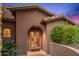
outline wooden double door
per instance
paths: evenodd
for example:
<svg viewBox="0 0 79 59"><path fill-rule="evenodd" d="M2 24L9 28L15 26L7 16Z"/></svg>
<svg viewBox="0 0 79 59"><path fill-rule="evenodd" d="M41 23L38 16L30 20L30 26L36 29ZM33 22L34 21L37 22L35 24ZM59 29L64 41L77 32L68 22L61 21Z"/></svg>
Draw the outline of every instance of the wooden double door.
<svg viewBox="0 0 79 59"><path fill-rule="evenodd" d="M29 34L29 50L35 50L40 49L41 45L41 37L42 39L41 35L42 36L40 31L30 31Z"/></svg>

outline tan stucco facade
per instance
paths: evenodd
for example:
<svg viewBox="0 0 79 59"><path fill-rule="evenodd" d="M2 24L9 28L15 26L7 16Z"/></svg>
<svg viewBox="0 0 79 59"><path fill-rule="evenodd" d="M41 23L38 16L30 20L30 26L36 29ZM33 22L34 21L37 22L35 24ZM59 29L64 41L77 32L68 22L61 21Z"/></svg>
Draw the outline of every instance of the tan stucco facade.
<svg viewBox="0 0 79 59"><path fill-rule="evenodd" d="M48 17L48 15L44 14L41 12L37 10L33 9L34 10L30 9L32 10L27 10L17 11L16 14L16 41L17 47L21 52L25 53L25 50L27 53L28 47L28 32L31 27L35 25L38 26L40 26L42 31L43 31L41 45L41 49L42 49L46 51L47 51L46 48L47 50L46 41L46 31L45 27L40 24L40 22L44 17Z"/></svg>
<svg viewBox="0 0 79 59"><path fill-rule="evenodd" d="M53 56L79 56L79 50L69 46L65 45L52 42L50 42L50 55ZM79 47L78 46L78 48L79 48Z"/></svg>

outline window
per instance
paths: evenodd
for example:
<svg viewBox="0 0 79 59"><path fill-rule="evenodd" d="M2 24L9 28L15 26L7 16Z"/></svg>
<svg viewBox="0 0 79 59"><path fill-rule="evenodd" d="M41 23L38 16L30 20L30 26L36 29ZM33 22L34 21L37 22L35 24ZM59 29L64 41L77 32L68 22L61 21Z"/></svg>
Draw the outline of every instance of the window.
<svg viewBox="0 0 79 59"><path fill-rule="evenodd" d="M11 36L11 30L8 28L4 28L3 31L3 37L6 38L10 38Z"/></svg>

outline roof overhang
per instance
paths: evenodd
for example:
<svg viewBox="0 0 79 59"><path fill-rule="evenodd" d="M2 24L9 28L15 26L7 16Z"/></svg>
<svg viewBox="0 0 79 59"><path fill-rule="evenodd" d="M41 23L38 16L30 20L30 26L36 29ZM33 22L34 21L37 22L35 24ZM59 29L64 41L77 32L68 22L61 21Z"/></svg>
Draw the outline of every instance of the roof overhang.
<svg viewBox="0 0 79 59"><path fill-rule="evenodd" d="M78 25L79 27L79 25L74 22L69 18L66 16L51 16L53 17L48 17L41 20L41 23L48 24L48 23L60 20L65 20L69 22L74 25Z"/></svg>
<svg viewBox="0 0 79 59"><path fill-rule="evenodd" d="M50 16L54 16L54 14L53 14L45 9L45 8L40 7L42 6L34 5L30 5L28 6L20 6L8 7L7 8L12 11L24 10L29 9L36 9L41 11L45 13Z"/></svg>
<svg viewBox="0 0 79 59"><path fill-rule="evenodd" d="M15 20L15 18L11 11L6 8L8 7L2 7L2 12L3 10L2 16L2 20Z"/></svg>

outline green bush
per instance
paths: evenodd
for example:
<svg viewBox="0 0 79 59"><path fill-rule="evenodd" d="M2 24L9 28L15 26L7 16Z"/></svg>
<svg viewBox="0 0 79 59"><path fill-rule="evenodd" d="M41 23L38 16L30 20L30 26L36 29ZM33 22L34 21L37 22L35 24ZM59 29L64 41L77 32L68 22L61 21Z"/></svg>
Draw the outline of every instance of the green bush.
<svg viewBox="0 0 79 59"><path fill-rule="evenodd" d="M51 37L54 42L63 44L70 45L78 44L79 42L79 27L74 25L59 25L61 26L57 26L53 29L52 29L51 33Z"/></svg>
<svg viewBox="0 0 79 59"><path fill-rule="evenodd" d="M14 40L9 40L5 39L4 41L3 39L2 46L2 56L14 56L18 55L16 48L16 46Z"/></svg>

